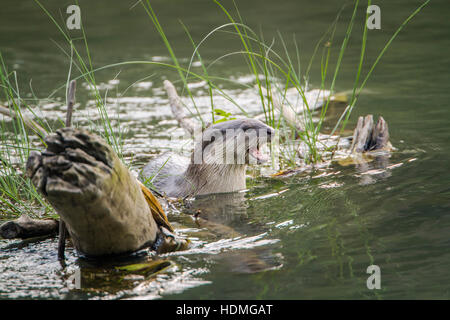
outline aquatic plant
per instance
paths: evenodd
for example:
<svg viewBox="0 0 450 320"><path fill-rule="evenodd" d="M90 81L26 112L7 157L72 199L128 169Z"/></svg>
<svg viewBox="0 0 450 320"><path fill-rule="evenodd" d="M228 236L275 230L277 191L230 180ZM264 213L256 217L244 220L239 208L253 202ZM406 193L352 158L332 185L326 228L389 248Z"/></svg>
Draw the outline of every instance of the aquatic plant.
<svg viewBox="0 0 450 320"><path fill-rule="evenodd" d="M36 116L27 101L21 98L21 94L18 87L17 72L9 72L3 59L3 57L0 52L0 90L2 94L2 99L9 107L9 109L0 111L7 112L13 116L13 121L9 122L2 120L0 123L1 128L0 135L0 208L3 208L3 215L10 216L22 213L26 213L32 216L36 216L38 212L47 213L51 211L51 207L47 204L42 195L38 193L31 181L25 176L25 167L30 151L33 150L32 141L33 137L29 133L29 129L25 124L30 121L24 116L23 111L26 110L31 112ZM42 119L35 117L34 127L39 138L42 139L42 135L49 131L47 123Z"/></svg>

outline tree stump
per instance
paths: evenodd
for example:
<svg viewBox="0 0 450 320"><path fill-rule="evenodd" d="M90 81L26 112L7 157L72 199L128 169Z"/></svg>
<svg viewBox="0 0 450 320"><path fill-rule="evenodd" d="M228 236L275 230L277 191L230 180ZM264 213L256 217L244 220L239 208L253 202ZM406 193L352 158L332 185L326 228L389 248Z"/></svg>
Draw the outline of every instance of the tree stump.
<svg viewBox="0 0 450 320"><path fill-rule="evenodd" d="M142 191L142 186L123 164L113 150L103 139L87 131L70 128L63 128L44 138L48 148L42 153L32 152L27 163L27 173L38 190L43 193L65 223L75 248L80 252L88 256L96 256L129 253L154 244L159 239L162 232L153 218L151 210Z"/></svg>
<svg viewBox="0 0 450 320"><path fill-rule="evenodd" d="M388 125L384 118L380 116L375 126L374 127L373 116L369 114L365 117L359 117L353 136L352 143L350 150L353 153L360 153L377 150L388 149L392 148L389 142L389 134Z"/></svg>

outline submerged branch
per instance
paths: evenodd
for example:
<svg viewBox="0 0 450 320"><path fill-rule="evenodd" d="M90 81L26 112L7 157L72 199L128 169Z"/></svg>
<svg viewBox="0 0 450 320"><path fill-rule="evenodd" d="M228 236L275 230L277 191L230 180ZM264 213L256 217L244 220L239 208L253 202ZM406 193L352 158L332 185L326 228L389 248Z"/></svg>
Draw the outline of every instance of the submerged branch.
<svg viewBox="0 0 450 320"><path fill-rule="evenodd" d="M173 85L169 80L164 80L164 87L167 93L169 100L170 105L172 112L180 127L182 127L189 135L193 136L196 126L195 122L185 114L182 104L182 102L176 91L175 87Z"/></svg>
<svg viewBox="0 0 450 320"><path fill-rule="evenodd" d="M57 234L58 232L58 221L51 219L32 219L28 216L24 214L17 219L3 223L0 227L0 236L5 239L9 239L18 238L24 239L48 235Z"/></svg>
<svg viewBox="0 0 450 320"><path fill-rule="evenodd" d="M72 124L72 119L73 109L75 102L75 96L76 84L76 80L72 80L69 85L68 94L67 104L66 123L66 127L70 127Z"/></svg>

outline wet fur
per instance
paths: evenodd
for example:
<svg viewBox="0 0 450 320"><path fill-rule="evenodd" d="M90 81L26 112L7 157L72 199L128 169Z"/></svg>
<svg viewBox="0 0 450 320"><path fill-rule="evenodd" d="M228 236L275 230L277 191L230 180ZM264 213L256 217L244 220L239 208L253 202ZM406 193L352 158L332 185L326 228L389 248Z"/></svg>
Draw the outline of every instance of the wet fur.
<svg viewBox="0 0 450 320"><path fill-rule="evenodd" d="M245 177L246 167L249 162L248 149L245 144L236 142L240 137L234 136L233 139L224 135L224 141L215 140L210 142L208 137L207 142L203 141L198 142L190 159L171 152L165 153L148 163L143 169L141 173L141 180L154 176L152 182L158 191L171 197L183 198L184 197L214 193L222 193L239 191L246 188L246 179ZM211 130L216 130L219 132L224 132L228 129L256 130L263 129L273 134L273 129L257 120L251 119L244 119L231 121L212 126L204 131L203 136L207 135L211 135ZM234 150L234 154L230 155L233 163L228 164L223 162L226 156L224 150ZM202 163L198 164L194 163L194 156L195 152L200 152L203 156ZM258 136L258 143L262 144L266 142L261 140ZM232 146L236 146L236 148L230 149L225 149Z"/></svg>

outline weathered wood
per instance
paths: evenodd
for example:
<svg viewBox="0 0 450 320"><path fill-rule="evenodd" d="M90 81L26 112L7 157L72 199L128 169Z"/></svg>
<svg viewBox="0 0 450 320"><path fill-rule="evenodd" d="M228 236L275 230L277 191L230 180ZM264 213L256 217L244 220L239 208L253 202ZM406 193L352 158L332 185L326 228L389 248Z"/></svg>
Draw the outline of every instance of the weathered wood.
<svg viewBox="0 0 450 320"><path fill-rule="evenodd" d="M373 130L371 141L371 145L369 146L370 150L377 150L382 149L388 147L389 141L389 134L388 125L387 123L382 116L380 116L374 129Z"/></svg>
<svg viewBox="0 0 450 320"><path fill-rule="evenodd" d="M357 124L354 130L350 152L354 152L355 147L357 140L358 142L360 131L361 131L364 124L364 119L361 115L358 119Z"/></svg>
<svg viewBox="0 0 450 320"><path fill-rule="evenodd" d="M58 221L53 219L32 219L28 216L24 214L17 219L3 223L0 227L0 236L5 239L9 239L18 238L24 239L42 236L47 235L58 234Z"/></svg>
<svg viewBox="0 0 450 320"><path fill-rule="evenodd" d="M363 122L363 126L360 131L358 137L358 138L355 143L355 152L360 153L361 153L367 150L368 145L370 144L370 140L372 135L373 127L373 117L372 115L368 115L364 118Z"/></svg>
<svg viewBox="0 0 450 320"><path fill-rule="evenodd" d="M43 193L65 222L75 248L82 253L91 256L128 253L144 247L153 245L161 232L153 218L151 210L141 190L142 186L122 163L109 145L101 138L86 131L69 128L63 128L46 137L47 150L41 153L31 152L27 165L27 173L38 190Z"/></svg>
<svg viewBox="0 0 450 320"><path fill-rule="evenodd" d="M67 97L67 104L66 123L66 127L71 127L72 123L72 119L73 109L75 102L75 100L76 80L72 80L69 85Z"/></svg>
<svg viewBox="0 0 450 320"><path fill-rule="evenodd" d="M361 153L369 151L380 150L389 147L389 132L387 122L380 116L375 127L373 121L373 116L369 114L365 117L359 117L358 120L357 125L354 131L351 148L350 149L351 153Z"/></svg>
<svg viewBox="0 0 450 320"><path fill-rule="evenodd" d="M180 127L184 129L189 135L193 136L196 128L197 127L194 121L185 114L183 107L182 102L176 91L175 87L173 85L169 80L164 80L164 87L167 93L169 100L170 105L172 112Z"/></svg>

